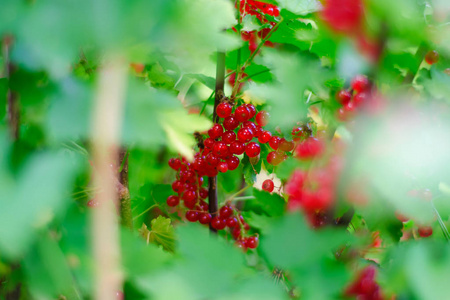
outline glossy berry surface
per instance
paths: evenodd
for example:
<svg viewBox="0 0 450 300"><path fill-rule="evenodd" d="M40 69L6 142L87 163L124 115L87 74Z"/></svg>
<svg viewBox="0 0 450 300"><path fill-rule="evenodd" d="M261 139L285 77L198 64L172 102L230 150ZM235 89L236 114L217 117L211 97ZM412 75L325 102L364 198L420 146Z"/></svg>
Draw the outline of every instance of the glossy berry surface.
<svg viewBox="0 0 450 300"><path fill-rule="evenodd" d="M228 170L232 171L236 169L239 165L240 160L235 156L232 156L226 160L226 162L228 166Z"/></svg>
<svg viewBox="0 0 450 300"><path fill-rule="evenodd" d="M264 191L271 192L274 190L274 184L272 180L270 179L268 179L264 181L262 185L262 188Z"/></svg>
<svg viewBox="0 0 450 300"><path fill-rule="evenodd" d="M269 121L269 113L265 111L261 111L256 114L255 119L256 123L260 126L263 127L267 125Z"/></svg>
<svg viewBox="0 0 450 300"><path fill-rule="evenodd" d="M423 227L419 227L418 230L419 236L424 238L427 237L431 236L433 234L433 230L432 227L428 226L421 226Z"/></svg>
<svg viewBox="0 0 450 300"><path fill-rule="evenodd" d="M219 138L223 133L224 132L223 129L222 125L215 123L212 128L208 131L210 138L215 139Z"/></svg>
<svg viewBox="0 0 450 300"><path fill-rule="evenodd" d="M258 244L258 237L255 237L254 236L247 238L247 240L245 242L246 246L251 249L253 249L257 248Z"/></svg>
<svg viewBox="0 0 450 300"><path fill-rule="evenodd" d="M259 144L258 144L254 142L250 142L246 147L245 149L245 153L250 157L255 157L260 154L261 149L260 148Z"/></svg>
<svg viewBox="0 0 450 300"><path fill-rule="evenodd" d="M168 206L174 207L178 205L180 201L179 197L172 195L171 195L167 198L167 202L166 200Z"/></svg>
<svg viewBox="0 0 450 300"><path fill-rule="evenodd" d="M211 214L204 212L200 214L199 218L199 222L202 224L209 224L211 222L212 218Z"/></svg>
<svg viewBox="0 0 450 300"><path fill-rule="evenodd" d="M349 91L345 90L341 90L337 93L336 97L340 104L345 105L350 102L352 98L352 94Z"/></svg>
<svg viewBox="0 0 450 300"><path fill-rule="evenodd" d="M223 127L227 130L232 130L236 129L239 125L239 121L236 119L234 115L230 115L230 116L224 119L223 123Z"/></svg>
<svg viewBox="0 0 450 300"><path fill-rule="evenodd" d="M284 155L283 154L276 151L272 151L267 155L267 159L266 157L268 163L274 166L276 166L281 163L284 159Z"/></svg>
<svg viewBox="0 0 450 300"><path fill-rule="evenodd" d="M234 114L235 114L235 118L241 123L246 121L249 120L250 116L250 112L247 107L246 105L242 105L238 107L237 107Z"/></svg>
<svg viewBox="0 0 450 300"><path fill-rule="evenodd" d="M225 118L231 115L232 111L232 107L229 103L223 102L217 106L216 111L217 116L221 118Z"/></svg>
<svg viewBox="0 0 450 300"><path fill-rule="evenodd" d="M425 56L425 61L430 65L437 63L439 60L439 53L437 51L433 50L428 52L427 53Z"/></svg>
<svg viewBox="0 0 450 300"><path fill-rule="evenodd" d="M210 223L213 228L217 230L221 230L225 228L226 226L226 221L218 217L213 217Z"/></svg>
<svg viewBox="0 0 450 300"><path fill-rule="evenodd" d="M198 212L189 210L189 211L186 212L185 216L187 220L191 222L195 222L197 221L199 216L198 217Z"/></svg>
<svg viewBox="0 0 450 300"><path fill-rule="evenodd" d="M245 149L245 145L244 143L239 141L235 141L230 145L230 149L231 153L239 155L244 153Z"/></svg>
<svg viewBox="0 0 450 300"><path fill-rule="evenodd" d="M369 89L370 85L370 83L367 77L363 75L358 75L354 77L351 83L351 86L354 91L359 92L363 92Z"/></svg>
<svg viewBox="0 0 450 300"><path fill-rule="evenodd" d="M269 141L269 145L273 150L277 150L279 146L281 139L281 138L277 136L273 136Z"/></svg>
<svg viewBox="0 0 450 300"><path fill-rule="evenodd" d="M245 143L251 141L253 137L253 133L251 129L247 128L242 128L238 130L237 136L239 141Z"/></svg>

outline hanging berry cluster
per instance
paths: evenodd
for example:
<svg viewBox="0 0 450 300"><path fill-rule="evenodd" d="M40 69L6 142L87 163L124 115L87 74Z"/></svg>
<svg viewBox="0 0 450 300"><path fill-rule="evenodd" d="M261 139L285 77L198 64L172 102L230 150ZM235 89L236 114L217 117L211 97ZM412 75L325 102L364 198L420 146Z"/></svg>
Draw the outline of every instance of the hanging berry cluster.
<svg viewBox="0 0 450 300"><path fill-rule="evenodd" d="M221 207L216 215L209 214L209 205L205 200L208 196L208 190L203 186L204 178L208 174L217 174L218 169L224 170L223 166L218 163L213 167L202 156L203 151L196 153L194 163L189 163L186 159L173 158L169 160L169 165L173 170L177 171L176 179L172 184L172 190L178 195L170 195L167 199L167 205L171 207L179 206L181 200L186 209L185 218L191 222L198 222L202 224L208 225L217 230L229 229L238 246L245 249L249 248L252 249L256 248L258 244L258 236L247 236L247 232L250 228L249 226L235 208L228 204ZM219 162L219 158L215 158L214 162ZM240 160L236 158L237 160L236 167ZM232 160L233 164L236 161Z"/></svg>
<svg viewBox="0 0 450 300"><path fill-rule="evenodd" d="M262 2L250 0L240 0L240 13L242 18L246 15L252 15L256 17L265 27L259 31L242 31L241 36L242 40L249 42L249 50L253 53L257 49L258 45L258 38L262 39L266 38L269 33L276 24L276 22L269 22L264 15L268 15L274 17L279 17L279 8L274 5ZM273 47L273 42L267 41L263 44L266 46ZM238 5L236 1L236 9Z"/></svg>
<svg viewBox="0 0 450 300"><path fill-rule="evenodd" d="M338 102L342 105L337 112L337 118L341 121L347 121L351 119L359 108L367 103L369 98L371 97L371 86L370 82L366 76L362 75L358 75L351 81L351 90L340 90L336 95Z"/></svg>
<svg viewBox="0 0 450 300"><path fill-rule="evenodd" d="M355 281L349 286L345 292L346 297L356 297L356 299L381 300L385 298L382 295L380 287L375 280L377 270L375 266L369 265L361 271Z"/></svg>

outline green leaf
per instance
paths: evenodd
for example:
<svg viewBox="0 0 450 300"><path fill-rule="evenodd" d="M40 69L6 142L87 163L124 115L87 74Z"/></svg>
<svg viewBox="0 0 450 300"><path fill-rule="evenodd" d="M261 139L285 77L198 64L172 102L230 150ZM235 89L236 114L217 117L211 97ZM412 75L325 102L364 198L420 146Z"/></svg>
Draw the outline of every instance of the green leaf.
<svg viewBox="0 0 450 300"><path fill-rule="evenodd" d="M243 17L241 25L242 27L241 31L252 31L259 30L259 29L261 26L260 21L255 17L257 16L253 15L248 14Z"/></svg>
<svg viewBox="0 0 450 300"><path fill-rule="evenodd" d="M215 78L210 77L202 74L186 74L184 76L198 80L198 81L206 86L212 90L216 89L215 88Z"/></svg>
<svg viewBox="0 0 450 300"><path fill-rule="evenodd" d="M171 219L163 217L164 216L159 216L151 221L151 228L149 231L144 223L139 231L142 236L147 240L147 242L153 243L157 245L161 245L166 251L173 252L175 247L175 232L173 227L171 223Z"/></svg>
<svg viewBox="0 0 450 300"><path fill-rule="evenodd" d="M254 209L259 210L271 217L277 217L283 215L285 210L285 201L281 196L276 193L269 193L265 191L261 191L253 188L253 194L256 199L247 201L248 205L247 207L250 207Z"/></svg>
<svg viewBox="0 0 450 300"><path fill-rule="evenodd" d="M66 258L56 242L48 236L50 234L44 233L39 236L36 244L26 256L23 260L23 267L27 281L27 287L35 299L55 299L63 294L68 299L82 299L71 273Z"/></svg>
<svg viewBox="0 0 450 300"><path fill-rule="evenodd" d="M322 7L320 2L316 0L279 0L277 1L278 3L280 8L286 9L295 14L300 15L306 15L317 11L321 9L321 7Z"/></svg>
<svg viewBox="0 0 450 300"><path fill-rule="evenodd" d="M18 257L24 252L36 237L34 233L53 219L55 215L61 214L69 203L67 196L79 162L76 157L71 157L60 153L50 152L44 152L34 155L29 159L19 174L17 180L12 179L11 174L3 174L0 186L0 192L2 196L0 200L0 247L2 254L8 257ZM7 165L2 165L3 172L8 169Z"/></svg>

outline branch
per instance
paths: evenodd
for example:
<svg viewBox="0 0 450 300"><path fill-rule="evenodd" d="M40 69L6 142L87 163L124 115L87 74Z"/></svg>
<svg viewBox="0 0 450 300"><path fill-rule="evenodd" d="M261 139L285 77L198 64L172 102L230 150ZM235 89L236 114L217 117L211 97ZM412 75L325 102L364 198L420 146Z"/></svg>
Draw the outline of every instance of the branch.
<svg viewBox="0 0 450 300"><path fill-rule="evenodd" d="M133 220L131 206L131 199L129 191L128 176L128 151L124 148L119 151L120 174L119 172L118 191L120 204L120 208L121 224L133 231Z"/></svg>
<svg viewBox="0 0 450 300"><path fill-rule="evenodd" d="M10 81L11 75L13 72L14 67L10 60L10 54L13 41L12 36L5 36L3 42L3 46L4 70L4 76L9 80L8 85L9 85L7 93L7 109L8 121L10 130L10 134L13 140L18 140L19 136L19 115L18 98L17 93L11 90L10 85L11 87Z"/></svg>
<svg viewBox="0 0 450 300"><path fill-rule="evenodd" d="M213 123L217 122L216 108L223 96L224 85L225 75L225 52L218 52L217 55L216 80L215 91L215 98L213 116ZM218 210L217 181L217 176L213 177L208 177L208 188L209 210L210 215L216 215ZM210 231L214 233L218 231L210 226Z"/></svg>
<svg viewBox="0 0 450 300"><path fill-rule="evenodd" d="M93 162L97 169L94 175L94 186L99 188L95 196L99 204L92 212L91 219L92 226L91 235L94 259L95 281L95 300L106 300L115 299L117 291L121 290L123 277L120 268L120 246L116 212L117 194L117 172L111 167L111 163L118 160L118 145L122 120L122 109L125 90L127 68L125 62L119 59L111 57L100 70L98 75L97 90L93 114L91 139L92 147Z"/></svg>

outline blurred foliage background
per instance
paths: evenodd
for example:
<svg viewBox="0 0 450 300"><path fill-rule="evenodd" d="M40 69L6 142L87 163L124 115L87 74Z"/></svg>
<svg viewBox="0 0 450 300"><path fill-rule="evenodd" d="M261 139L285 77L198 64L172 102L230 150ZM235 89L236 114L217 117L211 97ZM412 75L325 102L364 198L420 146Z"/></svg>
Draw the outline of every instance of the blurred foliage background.
<svg viewBox="0 0 450 300"><path fill-rule="evenodd" d="M120 228L120 244L124 282L125 299L343 299L345 290L365 265L380 266L378 280L387 299L447 299L450 292L446 280L450 274L450 250L446 234L450 209L449 143L450 139L450 7L449 1L364 0L364 31L366 36L383 43L381 58L375 62L354 35L331 30L319 13L327 3L314 0L261 1L279 6L280 16L271 18L280 24L269 39L276 47L264 47L244 71L251 77L239 97L271 112L269 128L288 136L297 121L313 120L316 131L328 130L347 145L344 171L339 180L337 215L342 215L352 204L345 193L349 184L364 178L363 187L374 201L358 206L349 229L341 227L312 229L301 212L286 212L287 196L260 191L249 163L245 160L236 170L218 176L219 203L223 203L244 185L251 185L242 196L248 197L241 212L260 239L260 248L243 252L226 236L211 237L206 227L187 223L179 213L169 209L166 202L175 175L166 162L178 153L189 158L196 143L193 132L205 132L212 125L216 56L217 51L226 52L226 70L236 70L236 61L245 62L252 55L247 42L230 28L238 26L235 2L226 0L107 0L50 1L0 0L0 33L2 43L0 94L0 299L92 299L95 284L89 218L93 208L88 205L97 190L92 184L91 143L92 114L98 85L98 71L113 56L129 64L120 142L128 161L128 184L134 229ZM335 112L340 106L334 95L357 74L367 74L388 104L381 115L360 114L355 122L343 123L336 119ZM293 170L308 165L289 156L284 163L275 169L261 162L254 167L274 173L283 183L288 180ZM406 195L410 189L430 189L434 202L412 201ZM419 239L415 230L414 221L431 224L434 233L431 239ZM249 15L240 25L242 30L261 30L267 25ZM372 242L372 232L378 232L383 242L381 247L371 248L362 258L354 259L354 251L364 251ZM440 61L430 66L422 60L428 50L437 50ZM15 99L17 123L8 115L11 97ZM413 220L402 224L394 215L399 210ZM225 94L230 95L232 87L227 84Z"/></svg>

